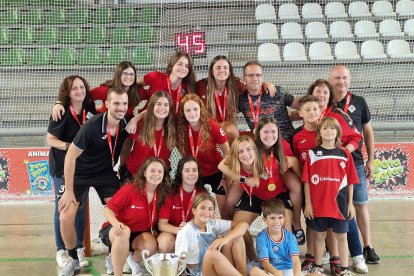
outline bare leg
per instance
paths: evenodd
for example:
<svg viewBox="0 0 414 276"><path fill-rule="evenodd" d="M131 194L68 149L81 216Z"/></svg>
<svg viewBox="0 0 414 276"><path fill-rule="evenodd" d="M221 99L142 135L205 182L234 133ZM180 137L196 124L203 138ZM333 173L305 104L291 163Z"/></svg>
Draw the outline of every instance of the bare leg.
<svg viewBox="0 0 414 276"><path fill-rule="evenodd" d="M258 214L246 211L237 211L234 216L233 221L234 222L247 222L250 226L252 222L259 216ZM244 236L243 236L245 243L246 249L246 253L249 260L255 260L257 259L255 250L253 240L248 230Z"/></svg>
<svg viewBox="0 0 414 276"><path fill-rule="evenodd" d="M364 247L370 245L372 245L371 241L370 228L370 216L367 204L354 204L356 211L356 216L358 227L361 233L364 245Z"/></svg>
<svg viewBox="0 0 414 276"><path fill-rule="evenodd" d="M328 228L327 230L326 243L330 256L330 257L339 256L338 247L338 243L336 239L336 234L334 233L333 232L332 228Z"/></svg>
<svg viewBox="0 0 414 276"><path fill-rule="evenodd" d="M232 218L234 215L234 209L237 203L240 199L243 193L243 188L237 183L231 183L231 184L228 190L226 201L226 205L227 211L230 217Z"/></svg>
<svg viewBox="0 0 414 276"><path fill-rule="evenodd" d="M285 227L288 231L292 232L292 217L293 215L291 210L285 209L285 214L284 229Z"/></svg>
<svg viewBox="0 0 414 276"><path fill-rule="evenodd" d="M294 230L298 230L302 228L300 219L301 217L301 210L303 201L302 186L300 180L297 176L297 175L293 173L293 171L289 169L284 175L283 178L285 184L289 190L289 194L291 201L292 199L293 211L293 222Z"/></svg>
<svg viewBox="0 0 414 276"><path fill-rule="evenodd" d="M250 272L250 276L269 276L269 274L265 271L257 267L253 267Z"/></svg>
<svg viewBox="0 0 414 276"><path fill-rule="evenodd" d="M161 253L170 253L174 252L175 242L176 236L173 234L165 232L161 232L158 236L157 238L158 246L158 252Z"/></svg>
<svg viewBox="0 0 414 276"><path fill-rule="evenodd" d="M314 257L315 237L315 231L314 231L309 227L307 227L306 230L306 236L307 254L309 254Z"/></svg>
<svg viewBox="0 0 414 276"><path fill-rule="evenodd" d="M347 237L346 233L335 233L335 236L338 243L339 257L340 255L341 265L343 267L348 267L348 248Z"/></svg>
<svg viewBox="0 0 414 276"><path fill-rule="evenodd" d="M202 270L202 275L215 276L226 276L230 275L239 276L244 276L247 274L242 274L225 258L223 254L216 250L207 250L205 254L203 259Z"/></svg>
<svg viewBox="0 0 414 276"><path fill-rule="evenodd" d="M115 235L113 229L110 230L109 235L110 240L111 244L111 260L114 270L114 275L117 276L121 276L123 273L123 266L127 257L129 253L129 246L130 230L129 228L125 226L124 231L125 231L124 235L120 236Z"/></svg>
<svg viewBox="0 0 414 276"><path fill-rule="evenodd" d="M132 257L133 260L138 263L142 260L142 252L145 248L149 251L149 255L154 255L157 251L157 241L155 237L150 233L148 232L144 232L134 239L132 243L132 248L134 249L134 253Z"/></svg>
<svg viewBox="0 0 414 276"><path fill-rule="evenodd" d="M226 195L220 195L216 194L216 199L220 213L221 220L222 219L228 220L231 219L228 213L226 206L227 198L226 200Z"/></svg>
<svg viewBox="0 0 414 276"><path fill-rule="evenodd" d="M222 253L229 261L241 274L245 275L246 273L246 250L244 241L243 237L240 237L233 240L227 244L221 249Z"/></svg>
<svg viewBox="0 0 414 276"><path fill-rule="evenodd" d="M60 213L60 229L63 241L64 241L65 247L67 249L72 249L76 248L77 244L77 239L75 227L75 221L76 215L79 205L79 203L73 203L75 204L71 204L67 211L63 212Z"/></svg>
<svg viewBox="0 0 414 276"><path fill-rule="evenodd" d="M315 254L314 259L315 257L315 264L318 265L322 265L323 253L324 248L325 244L326 232L316 232L315 230L315 248L314 250Z"/></svg>

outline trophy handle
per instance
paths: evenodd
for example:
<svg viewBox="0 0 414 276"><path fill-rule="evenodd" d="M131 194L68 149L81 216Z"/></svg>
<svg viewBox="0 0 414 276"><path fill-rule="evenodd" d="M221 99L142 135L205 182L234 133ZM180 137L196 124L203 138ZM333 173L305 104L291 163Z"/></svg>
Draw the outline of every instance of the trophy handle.
<svg viewBox="0 0 414 276"><path fill-rule="evenodd" d="M152 275L153 275L152 267L151 266L150 261L149 259L145 257L145 255L149 256L149 251L145 249L142 252L142 256L144 263L145 266L148 272Z"/></svg>
<svg viewBox="0 0 414 276"><path fill-rule="evenodd" d="M186 267L186 263L185 259L187 254L185 253L187 252L182 252L180 255L180 259L177 261L179 262L178 267L178 271L177 275L181 275L184 271Z"/></svg>

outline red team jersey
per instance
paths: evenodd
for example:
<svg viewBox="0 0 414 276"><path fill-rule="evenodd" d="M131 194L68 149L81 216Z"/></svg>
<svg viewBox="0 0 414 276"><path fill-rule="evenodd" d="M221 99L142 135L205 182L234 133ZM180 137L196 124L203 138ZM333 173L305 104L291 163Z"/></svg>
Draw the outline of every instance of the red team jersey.
<svg viewBox="0 0 414 276"><path fill-rule="evenodd" d="M149 98L158 91L164 91L168 92L171 96L175 107L175 105L178 89L169 91L169 84L167 81L167 73L163 72L154 71L144 75L144 80L145 84L149 86L149 92L148 90ZM183 80L181 83L181 97L185 95L188 91L188 87L186 83Z"/></svg>
<svg viewBox="0 0 414 276"><path fill-rule="evenodd" d="M265 180L262 176L260 179L259 186L258 188L254 190L254 195L263 200L268 200L273 199L278 195L283 192L287 192L288 190L283 181L282 174L281 176L279 163L275 160L272 171L274 183L272 183L276 185L276 189L272 191L269 188L270 181L269 177Z"/></svg>
<svg viewBox="0 0 414 276"><path fill-rule="evenodd" d="M295 155L298 159L301 165L304 166L308 152L311 149L316 147L317 146L316 139L316 131L310 131L305 129L303 125L296 130L296 131L293 137L292 144L293 142L293 150Z"/></svg>
<svg viewBox="0 0 414 276"><path fill-rule="evenodd" d="M115 214L117 219L121 222L128 226L131 230L131 232L140 232L149 231L156 223L158 219L158 212L156 209L154 213L154 218L152 221L152 226L151 224L150 213L152 217L153 209L152 211L153 202L147 202L147 197L146 193L142 190L138 190L132 183L128 183L123 186L117 192L110 200L107 205Z"/></svg>
<svg viewBox="0 0 414 276"><path fill-rule="evenodd" d="M322 217L333 218L345 221L348 217L348 185L357 184L359 181L351 154L347 149L343 148L326 149L320 146L316 148L309 150L308 157L306 160L302 176L302 182L308 182L309 184L311 199L313 207L313 213L315 217Z"/></svg>

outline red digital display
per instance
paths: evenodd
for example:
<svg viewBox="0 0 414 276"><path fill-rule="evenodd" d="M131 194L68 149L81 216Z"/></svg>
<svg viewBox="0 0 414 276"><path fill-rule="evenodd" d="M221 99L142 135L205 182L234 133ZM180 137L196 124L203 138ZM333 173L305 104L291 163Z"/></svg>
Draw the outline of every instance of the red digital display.
<svg viewBox="0 0 414 276"><path fill-rule="evenodd" d="M205 37L205 33L203 32L190 32L186 33L176 33L175 36L175 45L182 50L193 55L194 56L202 55L206 54Z"/></svg>

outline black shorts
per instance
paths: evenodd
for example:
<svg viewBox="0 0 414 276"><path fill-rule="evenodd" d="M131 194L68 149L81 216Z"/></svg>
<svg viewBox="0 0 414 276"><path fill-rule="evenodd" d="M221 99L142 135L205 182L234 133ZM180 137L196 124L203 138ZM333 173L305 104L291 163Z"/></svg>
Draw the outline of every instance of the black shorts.
<svg viewBox="0 0 414 276"><path fill-rule="evenodd" d="M334 233L347 233L348 231L348 221L346 220L341 220L333 218L321 217L314 217L316 218L310 220L306 218L306 224L313 230L317 232L325 232L328 228L332 228Z"/></svg>
<svg viewBox="0 0 414 276"><path fill-rule="evenodd" d="M108 175L91 178L86 181L84 180L80 180L74 179L74 194L77 202L82 203L84 198L86 198L89 191L90 187L94 187L103 205L106 204L104 200L106 198L111 198L120 188L120 182L119 178L115 175L111 174L112 175ZM63 177L63 182L60 190L58 196L59 199L63 194L65 190L65 181Z"/></svg>
<svg viewBox="0 0 414 276"><path fill-rule="evenodd" d="M219 186L223 176L222 172L218 172L212 175L201 177L203 184L208 184L211 186L212 190L213 193L217 195L224 195L226 194L224 188L220 187L220 189L218 189Z"/></svg>
<svg viewBox="0 0 414 276"><path fill-rule="evenodd" d="M109 236L109 231L111 230L112 226L113 225L109 224L107 225L99 231L99 236L103 244L105 244L107 247L111 248L111 246ZM133 252L134 250L132 247L132 242L140 235L145 232L151 232L149 229L148 231L140 232L131 232L129 240L129 252Z"/></svg>
<svg viewBox="0 0 414 276"><path fill-rule="evenodd" d="M236 205L235 207L235 211L246 211L254 213L261 214L261 204L264 200L261 199L255 196L252 196L251 201L252 204L250 206L250 198L248 194L244 191L239 201ZM293 209L292 203L289 196L289 192L284 192L276 196L276 198L281 200L284 204L285 208L292 211Z"/></svg>

